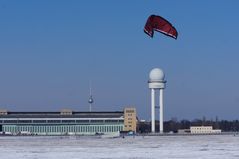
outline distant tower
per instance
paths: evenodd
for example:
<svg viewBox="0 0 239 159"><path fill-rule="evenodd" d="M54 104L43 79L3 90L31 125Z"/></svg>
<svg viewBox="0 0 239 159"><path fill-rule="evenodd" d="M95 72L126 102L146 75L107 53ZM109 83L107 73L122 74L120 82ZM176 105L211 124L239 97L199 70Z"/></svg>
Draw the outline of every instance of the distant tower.
<svg viewBox="0 0 239 159"><path fill-rule="evenodd" d="M151 90L151 132L154 133L155 131L155 106L156 108L155 99L155 91L159 90L159 103L160 111L159 109L160 115L160 133L163 133L163 89L164 91L166 81L164 79L165 76L163 71L159 68L155 68L150 71L148 85L149 83L149 87Z"/></svg>
<svg viewBox="0 0 239 159"><path fill-rule="evenodd" d="M91 81L90 83L90 96L88 101L89 105L89 110L91 113L92 109L92 105L94 101L93 98L92 94Z"/></svg>

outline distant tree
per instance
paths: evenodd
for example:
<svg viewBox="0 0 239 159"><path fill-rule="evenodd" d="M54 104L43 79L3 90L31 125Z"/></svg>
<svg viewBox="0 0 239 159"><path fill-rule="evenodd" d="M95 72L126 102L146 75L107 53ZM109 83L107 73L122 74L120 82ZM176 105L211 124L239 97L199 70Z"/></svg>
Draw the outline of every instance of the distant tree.
<svg viewBox="0 0 239 159"><path fill-rule="evenodd" d="M144 121L146 122L138 122L138 126L137 124L138 128L138 132L141 133L147 133L151 132L151 122Z"/></svg>
<svg viewBox="0 0 239 159"><path fill-rule="evenodd" d="M235 131L239 131L239 121L238 120L234 120L233 123L234 132Z"/></svg>
<svg viewBox="0 0 239 159"><path fill-rule="evenodd" d="M190 129L191 123L189 120L183 119L185 120L181 120L179 127L181 129Z"/></svg>
<svg viewBox="0 0 239 159"><path fill-rule="evenodd" d="M170 131L177 132L179 128L179 124L176 117L173 117L169 122Z"/></svg>
<svg viewBox="0 0 239 159"><path fill-rule="evenodd" d="M191 123L192 126L202 126L202 122L203 123L201 119L194 119Z"/></svg>
<svg viewBox="0 0 239 159"><path fill-rule="evenodd" d="M216 117L215 121L211 120L206 120L206 118L204 116L201 121L201 119L195 119L191 121L189 120L184 119L179 122L177 119L177 118L174 117L170 119L172 120L166 121L164 121L164 131L167 132L174 131L172 132L177 132L179 128L180 129L189 129L191 125L192 126L213 126L214 129L220 129L225 132L232 131L239 131L239 120L227 121L229 120L223 120L219 121L218 117ZM146 122L139 122L138 125L138 132L141 133L147 133L151 132L151 122L144 121ZM156 132L158 132L159 126L159 121L156 121Z"/></svg>
<svg viewBox="0 0 239 159"><path fill-rule="evenodd" d="M202 126L206 126L206 118L207 117L203 116L202 121Z"/></svg>

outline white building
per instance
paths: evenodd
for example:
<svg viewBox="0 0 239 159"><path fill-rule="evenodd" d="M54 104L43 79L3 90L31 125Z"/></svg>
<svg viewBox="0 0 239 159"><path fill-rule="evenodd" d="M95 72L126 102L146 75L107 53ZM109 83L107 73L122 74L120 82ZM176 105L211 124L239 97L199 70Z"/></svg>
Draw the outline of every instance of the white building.
<svg viewBox="0 0 239 159"><path fill-rule="evenodd" d="M221 129L213 129L213 127L211 126L191 126L190 129L191 134L210 134L221 133Z"/></svg>

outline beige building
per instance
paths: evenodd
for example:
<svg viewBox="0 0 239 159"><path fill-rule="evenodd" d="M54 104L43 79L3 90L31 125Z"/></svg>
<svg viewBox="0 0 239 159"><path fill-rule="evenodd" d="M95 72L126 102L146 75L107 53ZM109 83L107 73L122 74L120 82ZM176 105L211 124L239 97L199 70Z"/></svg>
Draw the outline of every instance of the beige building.
<svg viewBox="0 0 239 159"><path fill-rule="evenodd" d="M210 134L217 133L221 133L221 130L219 129L213 129L213 127L211 126L191 126L190 129L191 134Z"/></svg>
<svg viewBox="0 0 239 159"><path fill-rule="evenodd" d="M4 109L0 109L0 115L7 115L7 110Z"/></svg>
<svg viewBox="0 0 239 159"><path fill-rule="evenodd" d="M136 116L136 109L134 108L125 108L124 111L124 131L132 131L136 132L137 119Z"/></svg>

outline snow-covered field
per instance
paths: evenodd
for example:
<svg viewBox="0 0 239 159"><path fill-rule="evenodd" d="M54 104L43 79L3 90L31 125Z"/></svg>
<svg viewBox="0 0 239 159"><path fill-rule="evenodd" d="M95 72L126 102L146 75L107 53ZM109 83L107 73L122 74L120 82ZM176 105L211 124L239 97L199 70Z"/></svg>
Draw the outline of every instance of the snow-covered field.
<svg viewBox="0 0 239 159"><path fill-rule="evenodd" d="M184 159L239 159L239 136L227 135L220 135L216 136L212 135L213 136L149 136L141 137L143 136L121 138L109 139L78 137L39 137L35 136L4 137L0 137L0 159L101 159L109 159L113 158L118 159L167 159L171 158Z"/></svg>

